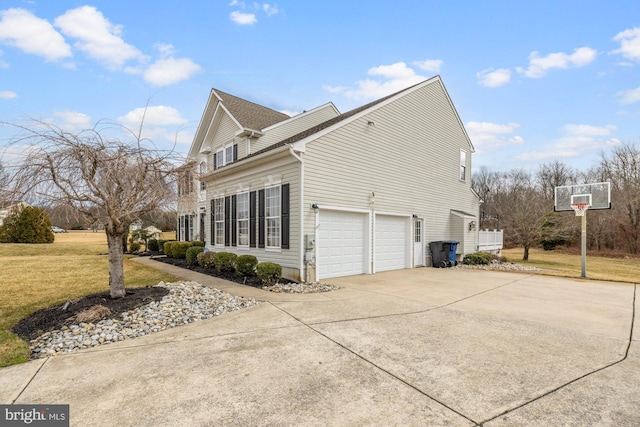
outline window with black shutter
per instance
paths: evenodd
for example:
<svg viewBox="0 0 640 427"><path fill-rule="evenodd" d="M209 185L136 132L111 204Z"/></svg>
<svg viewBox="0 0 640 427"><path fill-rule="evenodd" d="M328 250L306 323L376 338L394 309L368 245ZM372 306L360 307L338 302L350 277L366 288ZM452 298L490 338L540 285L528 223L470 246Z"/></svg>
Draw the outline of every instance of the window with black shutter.
<svg viewBox="0 0 640 427"><path fill-rule="evenodd" d="M231 240L231 210L230 195L224 198L225 207L224 205L225 232L224 246L230 246Z"/></svg>
<svg viewBox="0 0 640 427"><path fill-rule="evenodd" d="M290 207L289 198L289 184L283 184L281 190L281 247L284 249L289 249L290 232L289 229L290 220L289 211Z"/></svg>
<svg viewBox="0 0 640 427"><path fill-rule="evenodd" d="M258 193L258 248L265 248L265 190L259 190Z"/></svg>
<svg viewBox="0 0 640 427"><path fill-rule="evenodd" d="M249 199L250 206L249 219L249 229L250 243L250 247L256 247L256 192L250 192Z"/></svg>
<svg viewBox="0 0 640 427"><path fill-rule="evenodd" d="M231 198L231 246L237 246L237 195L233 195Z"/></svg>

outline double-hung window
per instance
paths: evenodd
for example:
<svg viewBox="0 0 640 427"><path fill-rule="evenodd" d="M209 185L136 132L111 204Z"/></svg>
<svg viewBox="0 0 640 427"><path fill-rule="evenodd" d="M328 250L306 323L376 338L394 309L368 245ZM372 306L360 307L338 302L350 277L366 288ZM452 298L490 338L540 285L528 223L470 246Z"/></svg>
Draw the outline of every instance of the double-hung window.
<svg viewBox="0 0 640 427"><path fill-rule="evenodd" d="M249 247L249 222L250 218L249 203L249 192L237 194L236 204L237 202L237 223L238 247Z"/></svg>
<svg viewBox="0 0 640 427"><path fill-rule="evenodd" d="M237 158L237 144L230 144L222 147L218 149L214 155L214 160L215 168L217 169L227 164L234 162Z"/></svg>
<svg viewBox="0 0 640 427"><path fill-rule="evenodd" d="M460 150L460 180L462 181L466 181L467 170L466 161L466 151L462 150Z"/></svg>
<svg viewBox="0 0 640 427"><path fill-rule="evenodd" d="M224 204L224 198L219 198L214 200L214 216L215 238L215 245L223 246L225 242L225 227Z"/></svg>
<svg viewBox="0 0 640 427"><path fill-rule="evenodd" d="M265 188L265 211L266 233L266 248L280 248L281 242L281 209L280 186L274 186Z"/></svg>

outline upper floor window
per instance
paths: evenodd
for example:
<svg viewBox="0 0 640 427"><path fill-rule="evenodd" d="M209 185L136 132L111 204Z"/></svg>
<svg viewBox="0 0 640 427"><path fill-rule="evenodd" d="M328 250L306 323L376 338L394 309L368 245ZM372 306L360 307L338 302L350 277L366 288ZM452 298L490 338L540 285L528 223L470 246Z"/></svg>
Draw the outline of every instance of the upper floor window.
<svg viewBox="0 0 640 427"><path fill-rule="evenodd" d="M467 174L466 155L466 151L462 150L460 150L460 180L465 181L466 181Z"/></svg>
<svg viewBox="0 0 640 427"><path fill-rule="evenodd" d="M206 186L205 182L202 181L202 176L206 174L207 172L207 166L205 161L201 162L199 167L200 183L200 190L202 191L206 190Z"/></svg>
<svg viewBox="0 0 640 427"><path fill-rule="evenodd" d="M237 144L229 144L218 149L214 155L214 164L216 169L230 163L234 162L237 158Z"/></svg>

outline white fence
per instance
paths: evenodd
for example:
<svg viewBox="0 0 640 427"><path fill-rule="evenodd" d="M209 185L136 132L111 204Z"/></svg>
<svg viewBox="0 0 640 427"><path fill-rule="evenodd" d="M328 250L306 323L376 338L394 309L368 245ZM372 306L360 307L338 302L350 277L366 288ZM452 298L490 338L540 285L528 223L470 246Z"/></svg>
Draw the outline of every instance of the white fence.
<svg viewBox="0 0 640 427"><path fill-rule="evenodd" d="M479 230L479 240L478 251L501 251L503 247L503 230Z"/></svg>

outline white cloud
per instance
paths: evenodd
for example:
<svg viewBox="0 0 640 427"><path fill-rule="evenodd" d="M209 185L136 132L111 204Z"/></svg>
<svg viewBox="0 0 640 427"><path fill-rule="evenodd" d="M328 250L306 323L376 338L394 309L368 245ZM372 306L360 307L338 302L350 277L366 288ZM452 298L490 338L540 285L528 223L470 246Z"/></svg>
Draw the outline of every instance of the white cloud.
<svg viewBox="0 0 640 427"><path fill-rule="evenodd" d="M278 13L280 11L279 10L276 5L271 5L266 3L262 5L262 8L268 16L272 16Z"/></svg>
<svg viewBox="0 0 640 427"><path fill-rule="evenodd" d="M511 76L511 70L502 68L495 70L493 68L489 68L484 70L477 73L478 81L479 84L486 87L498 87L506 84L510 82Z"/></svg>
<svg viewBox="0 0 640 427"><path fill-rule="evenodd" d="M594 61L597 55L597 51L588 47L582 47L574 50L574 53L570 55L562 52L552 53L542 58L536 50L529 55L529 66L526 70L520 67L517 68L517 71L531 78L540 78L545 76L549 70L556 69L564 69L582 67Z"/></svg>
<svg viewBox="0 0 640 427"><path fill-rule="evenodd" d="M44 58L48 61L58 61L72 56L71 48L49 22L35 16L30 12L24 9L12 8L0 12L0 41L4 44L16 47L26 53L36 55Z"/></svg>
<svg viewBox="0 0 640 427"><path fill-rule="evenodd" d="M62 129L69 132L74 132L92 128L91 119L89 115L83 113L67 110L54 112L55 119L51 120Z"/></svg>
<svg viewBox="0 0 640 427"><path fill-rule="evenodd" d="M114 70L121 69L126 62L133 59L141 60L145 59L140 51L126 42L121 38L122 26L112 24L93 6L83 6L69 11L55 19L54 24L66 35L79 40L73 45L110 69Z"/></svg>
<svg viewBox="0 0 640 427"><path fill-rule="evenodd" d="M195 73L201 70L200 66L188 58L175 58L171 55L175 52L173 46L169 44L160 44L156 46L161 55L163 57L155 62L144 71L144 79L149 83L160 86L170 85L190 78Z"/></svg>
<svg viewBox="0 0 640 427"><path fill-rule="evenodd" d="M257 19L254 13L245 13L238 11L234 11L230 13L230 19L237 24L242 25L252 25L257 23Z"/></svg>
<svg viewBox="0 0 640 427"><path fill-rule="evenodd" d="M427 79L427 77L419 75L411 68L407 66L403 61L389 65L382 65L370 68L367 74L378 79L367 79L356 81L356 88L350 88L338 86L323 85L322 88L331 93L342 93L348 97L354 99L374 99L383 97L396 92L423 81Z"/></svg>
<svg viewBox="0 0 640 427"><path fill-rule="evenodd" d="M543 150L537 150L517 155L515 159L529 161L533 160L537 161L549 159L574 158L587 154L599 151L605 148L621 145L621 141L617 138L609 138L613 132L618 129L614 125L599 126L595 126L583 124L567 124L560 129L560 133L564 134Z"/></svg>
<svg viewBox="0 0 640 427"><path fill-rule="evenodd" d="M488 122L479 122L471 121L466 124L465 128L472 142L478 153L490 151L500 147L519 145L523 144L524 140L520 135L513 135L520 126L518 123L499 124Z"/></svg>
<svg viewBox="0 0 640 427"><path fill-rule="evenodd" d="M434 73L439 73L444 60L434 59L428 59L426 60L413 62L412 65L414 65L422 70Z"/></svg>
<svg viewBox="0 0 640 427"><path fill-rule="evenodd" d="M292 117L302 113L303 112L298 111L286 110L279 110L280 112L289 116Z"/></svg>
<svg viewBox="0 0 640 427"><path fill-rule="evenodd" d="M621 46L619 49L612 51L612 53L617 53L621 54L626 58L640 63L640 27L634 27L634 28L625 30L616 35L613 40L620 42Z"/></svg>
<svg viewBox="0 0 640 427"><path fill-rule="evenodd" d="M189 121L182 117L179 111L172 107L160 105L137 108L118 118L118 121L128 128L135 132L140 128L141 123L143 124L142 137L153 141L164 140L174 142L189 144L192 140L192 136L184 131L176 132L174 127L186 124ZM172 126L172 129L167 128Z"/></svg>
<svg viewBox="0 0 640 427"><path fill-rule="evenodd" d="M6 90L2 91L0 91L0 99L7 99L5 100L14 99L18 97L18 96L15 92Z"/></svg>
<svg viewBox="0 0 640 427"><path fill-rule="evenodd" d="M638 102L640 102L640 87L637 88L619 92L618 91L618 95L621 96L621 103L626 104L630 104Z"/></svg>

